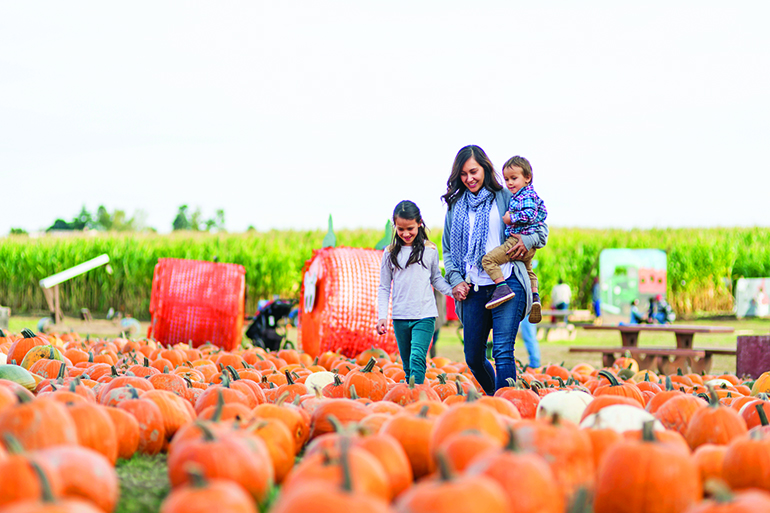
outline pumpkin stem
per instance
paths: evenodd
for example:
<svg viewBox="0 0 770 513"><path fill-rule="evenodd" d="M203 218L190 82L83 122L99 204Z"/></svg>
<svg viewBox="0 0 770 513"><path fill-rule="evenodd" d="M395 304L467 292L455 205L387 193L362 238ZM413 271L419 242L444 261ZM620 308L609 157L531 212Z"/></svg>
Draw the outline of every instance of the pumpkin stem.
<svg viewBox="0 0 770 513"><path fill-rule="evenodd" d="M220 422L222 414L225 403L224 396L220 386L217 390L217 402L212 417L212 422Z"/></svg>
<svg viewBox="0 0 770 513"><path fill-rule="evenodd" d="M440 449L436 455L438 466L440 480L443 482L447 482L451 481L452 477L452 471L448 460L444 451Z"/></svg>
<svg viewBox="0 0 770 513"><path fill-rule="evenodd" d="M283 404L290 395L289 391L285 391L276 399L275 404L279 406L283 405Z"/></svg>
<svg viewBox="0 0 770 513"><path fill-rule="evenodd" d="M343 385L343 382L340 376L340 375L335 373L334 376L334 386L339 386Z"/></svg>
<svg viewBox="0 0 770 513"><path fill-rule="evenodd" d="M707 386L709 394L709 406L713 407L715 408L720 406L719 399L713 386L713 385L709 384Z"/></svg>
<svg viewBox="0 0 770 513"><path fill-rule="evenodd" d="M59 368L59 370L57 374L57 380L60 380L60 383L62 383L66 373L66 364L62 362Z"/></svg>
<svg viewBox="0 0 770 513"><path fill-rule="evenodd" d="M767 426L768 424L768 419L762 403L756 403L755 407L758 413L760 420L761 426Z"/></svg>
<svg viewBox="0 0 770 513"><path fill-rule="evenodd" d="M6 337L6 335L2 329L0 329L0 337Z"/></svg>
<svg viewBox="0 0 770 513"><path fill-rule="evenodd" d="M471 385L469 388L467 395L466 402L472 402L477 400L482 397L475 387L475 386Z"/></svg>
<svg viewBox="0 0 770 513"><path fill-rule="evenodd" d="M287 384L290 386L295 384L294 380L289 371L290 370L285 370L284 372L287 380Z"/></svg>
<svg viewBox="0 0 770 513"><path fill-rule="evenodd" d="M228 365L226 368L232 377L232 381L237 381L241 379L239 374L237 370L231 365Z"/></svg>
<svg viewBox="0 0 770 513"><path fill-rule="evenodd" d="M354 400L359 399L359 397L356 392L355 386L351 384L349 387L348 391L349 391L350 398Z"/></svg>
<svg viewBox="0 0 770 513"><path fill-rule="evenodd" d="M646 442L654 442L658 440L654 433L654 429L655 421L651 420L643 423L642 430L642 440Z"/></svg>
<svg viewBox="0 0 770 513"><path fill-rule="evenodd" d="M88 357L89 355L88 362L89 363L93 363L94 361L94 356L93 351L88 351Z"/></svg>
<svg viewBox="0 0 770 513"><path fill-rule="evenodd" d="M408 388L411 390L415 388L415 377L416 376L412 375L409 377Z"/></svg>
<svg viewBox="0 0 770 513"><path fill-rule="evenodd" d="M672 381L669 375L666 376L665 384L666 388L665 389L666 391L670 391L674 390Z"/></svg>
<svg viewBox="0 0 770 513"><path fill-rule="evenodd" d="M145 356L143 360L143 366L145 367L149 367L150 365L149 359Z"/></svg>
<svg viewBox="0 0 770 513"><path fill-rule="evenodd" d="M344 425L338 420L336 416L332 415L327 415L327 419L332 426L335 433L342 433L346 430L345 429Z"/></svg>
<svg viewBox="0 0 770 513"><path fill-rule="evenodd" d="M139 399L140 396L139 395L137 389L132 386L128 385L130 398L133 399Z"/></svg>
<svg viewBox="0 0 770 513"><path fill-rule="evenodd" d="M8 451L12 454L21 454L25 451L20 441L14 435L8 432L2 434L2 437L5 445Z"/></svg>
<svg viewBox="0 0 770 513"><path fill-rule="evenodd" d="M36 336L34 332L27 328L23 328L21 331L22 336L23 334L23 338L33 338Z"/></svg>
<svg viewBox="0 0 770 513"><path fill-rule="evenodd" d="M29 403L33 401L33 399L28 396L25 392L21 390L16 390L16 394L19 404L24 404Z"/></svg>
<svg viewBox="0 0 770 513"><path fill-rule="evenodd" d="M361 369L361 372L366 373L371 372L373 369L376 363L376 359L374 357L370 357L370 359L367 363L365 367Z"/></svg>
<svg viewBox="0 0 770 513"><path fill-rule="evenodd" d="M54 503L56 499L55 498L53 493L51 487L48 477L38 463L33 460L30 460L29 463L37 475L40 482L41 489L42 493L42 498L43 502L48 503Z"/></svg>
<svg viewBox="0 0 770 513"><path fill-rule="evenodd" d="M437 378L440 384L445 385L443 384L447 384L446 377L446 373L443 373L443 372L437 376Z"/></svg>
<svg viewBox="0 0 770 513"><path fill-rule="evenodd" d="M593 511L590 506L590 499L589 494L587 489L581 486L577 491L571 504L569 509L569 513L587 513Z"/></svg>
<svg viewBox="0 0 770 513"><path fill-rule="evenodd" d="M203 441L214 441L215 439L214 433L212 431L207 425L200 421L195 421L195 425L200 429L203 435Z"/></svg>
<svg viewBox="0 0 770 513"><path fill-rule="evenodd" d="M506 378L506 382L507 382L509 387L515 388L516 386L516 381L512 378L508 377L510 378Z"/></svg>
<svg viewBox="0 0 770 513"><path fill-rule="evenodd" d="M418 417L425 418L427 418L429 410L429 406L428 405L423 405L418 413Z"/></svg>
<svg viewBox="0 0 770 513"><path fill-rule="evenodd" d="M340 441L340 464L343 477L342 488L345 492L352 493L353 491L352 475L349 457L350 440L348 436L343 436Z"/></svg>
<svg viewBox="0 0 770 513"><path fill-rule="evenodd" d="M456 395L461 395L461 396L465 395L465 393L461 385L461 382L459 378L455 380L456 390Z"/></svg>
<svg viewBox="0 0 770 513"><path fill-rule="evenodd" d="M610 383L611 388L612 387L621 385L620 384L620 383L616 377L610 372L605 370L602 370L597 374L607 379Z"/></svg>
<svg viewBox="0 0 770 513"><path fill-rule="evenodd" d="M729 487L720 479L708 479L704 484L705 491L718 503L722 504L732 502L734 495Z"/></svg>
<svg viewBox="0 0 770 513"><path fill-rule="evenodd" d="M566 386L566 385L562 377L560 376L556 376L557 379L559 383L559 387L561 388L565 388Z"/></svg>
<svg viewBox="0 0 770 513"><path fill-rule="evenodd" d="M222 386L229 388L230 386L231 381L228 373L225 369L222 373L221 378Z"/></svg>
<svg viewBox="0 0 770 513"><path fill-rule="evenodd" d="M516 435L513 426L507 426L508 436L508 442L504 449L510 452L520 452L520 446Z"/></svg>

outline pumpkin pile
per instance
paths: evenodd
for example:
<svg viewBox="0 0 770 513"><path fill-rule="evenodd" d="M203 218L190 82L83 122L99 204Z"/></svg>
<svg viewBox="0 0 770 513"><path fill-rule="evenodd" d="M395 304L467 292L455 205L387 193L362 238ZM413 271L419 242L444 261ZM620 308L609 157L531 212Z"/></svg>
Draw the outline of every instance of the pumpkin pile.
<svg viewBox="0 0 770 513"><path fill-rule="evenodd" d="M404 371L398 356L373 347L351 358L329 351L315 358L292 348L270 353L256 347L225 351L215 346L162 346L152 340L83 340L74 334L43 336L24 329L19 335L0 335L0 420L0 513L48 511L112 512L117 504L120 486L114 466L119 458L166 453L171 490L160 510L165 513L206 511L257 512L277 485L281 491L269 505L271 513L344 511L353 507L370 512L517 512L562 513L566 511L688 513L723 511L770 511L770 429L767 418L770 372L750 383L733 375L699 375L681 371L667 376L639 370L636 360L626 357L601 370L583 362L570 369L557 365L520 369L519 379L491 396L484 395L466 365L441 357L429 358L425 384L403 383Z"/></svg>

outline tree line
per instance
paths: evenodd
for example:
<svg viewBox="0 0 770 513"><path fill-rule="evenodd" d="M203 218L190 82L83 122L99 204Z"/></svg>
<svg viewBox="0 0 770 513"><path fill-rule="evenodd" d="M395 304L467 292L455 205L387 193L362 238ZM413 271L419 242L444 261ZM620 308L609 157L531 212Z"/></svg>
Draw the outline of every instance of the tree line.
<svg viewBox="0 0 770 513"><path fill-rule="evenodd" d="M146 225L147 214L141 210L136 211L133 216L129 216L124 210L115 209L111 212L101 204L94 212L90 212L84 205L80 212L69 221L59 217L44 231L80 231L93 230L109 232L157 232L156 228ZM205 218L198 206L193 210L187 205L181 205L172 223L172 231L219 232L225 232L225 213L223 209L217 209L212 217ZM27 234L26 230L19 228L11 228L10 235L16 235Z"/></svg>

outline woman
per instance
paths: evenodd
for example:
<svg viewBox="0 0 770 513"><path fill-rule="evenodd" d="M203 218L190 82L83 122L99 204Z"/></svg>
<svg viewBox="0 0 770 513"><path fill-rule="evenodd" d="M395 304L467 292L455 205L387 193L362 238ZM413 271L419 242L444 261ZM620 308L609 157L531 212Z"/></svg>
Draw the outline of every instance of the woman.
<svg viewBox="0 0 770 513"><path fill-rule="evenodd" d="M498 389L508 385L507 378L515 379L514 344L520 321L530 312L532 297L529 277L522 261L513 261L501 267L505 281L515 294L513 299L491 310L485 308L495 286L479 262L486 252L501 244L505 239L505 227L502 218L507 210L511 193L499 183L493 165L483 150L479 146L471 145L461 149L456 156L447 185L447 193L441 197L448 205L442 241L446 278L451 285L457 313L464 330L464 349L466 362L485 392L490 395ZM544 224L534 235L521 235L521 240L508 252L513 259L522 259L531 248L544 248L548 237L548 227ZM491 328L493 335L494 369L486 357L486 343Z"/></svg>

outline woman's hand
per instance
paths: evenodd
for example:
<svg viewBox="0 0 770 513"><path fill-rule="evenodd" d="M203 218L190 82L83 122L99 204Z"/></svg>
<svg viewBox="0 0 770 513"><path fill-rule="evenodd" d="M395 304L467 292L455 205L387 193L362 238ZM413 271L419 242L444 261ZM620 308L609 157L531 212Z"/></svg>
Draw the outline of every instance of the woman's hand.
<svg viewBox="0 0 770 513"><path fill-rule="evenodd" d="M470 289L470 286L466 282L462 282L452 288L452 292L453 298L457 301L461 301L465 300Z"/></svg>
<svg viewBox="0 0 770 513"><path fill-rule="evenodd" d="M379 335L384 335L387 331L386 320L384 319L379 319L376 325L376 330Z"/></svg>
<svg viewBox="0 0 770 513"><path fill-rule="evenodd" d="M511 248L506 252L512 260L520 260L526 255L528 251L520 236L517 243Z"/></svg>

